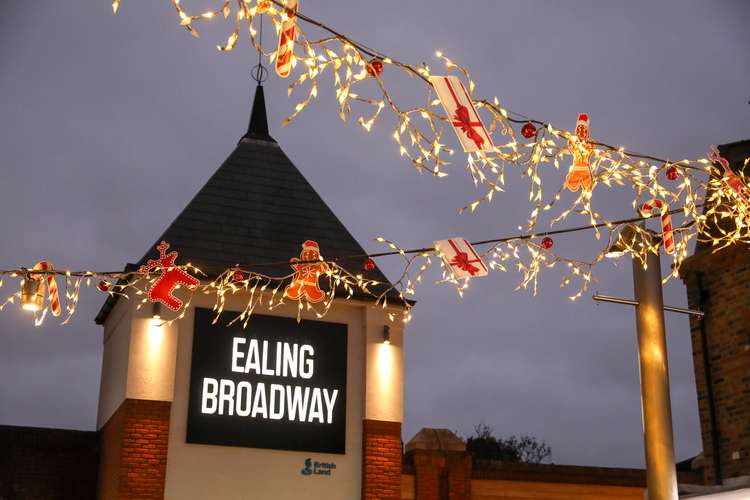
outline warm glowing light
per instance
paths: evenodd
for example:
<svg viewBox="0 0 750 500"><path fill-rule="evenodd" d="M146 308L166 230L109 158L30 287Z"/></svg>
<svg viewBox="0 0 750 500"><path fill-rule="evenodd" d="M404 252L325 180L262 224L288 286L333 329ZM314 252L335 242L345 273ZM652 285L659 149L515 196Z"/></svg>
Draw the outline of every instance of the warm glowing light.
<svg viewBox="0 0 750 500"><path fill-rule="evenodd" d="M20 296L22 309L27 311L34 312L40 311L42 309L44 297L42 287L42 280L28 277L22 282Z"/></svg>
<svg viewBox="0 0 750 500"><path fill-rule="evenodd" d="M479 194L460 210L470 212L483 209L512 188L506 185L506 173L528 192L528 217L519 227L519 235L486 235L480 256L488 261L490 270L501 272L517 271L520 277L516 287L537 294L541 272L557 268L562 273L560 288L573 288L569 297L573 301L589 290L594 268L606 259L628 254L644 263L648 252L659 251L642 228L634 229L633 237L626 237L622 220L609 220L596 207L608 205L611 191L629 189L635 194L623 208L637 220L644 200L663 199L675 217L673 261L665 280L676 277L692 242L703 241L717 251L734 244L750 244L750 189L742 172L736 173L717 156L675 162L630 152L623 146L611 146L591 137L581 142L574 133L537 120L537 134L528 140L516 137L518 127L529 119L511 110L496 96L484 98L473 94L477 87L468 70L438 51L441 71L460 76L495 145L492 151L465 155L465 175ZM289 95L300 92L292 114L283 121L284 126L300 115L326 87L336 96L335 109L342 120L352 119L367 132L393 122L391 136L400 155L418 171L439 178L447 177L446 167L461 154L451 147L457 139L429 81L434 72L425 64L412 65L387 56L319 23L318 28L326 32L321 39L311 39L304 33L305 16L299 16ZM403 272L392 285L364 278L333 261L322 280L327 280L326 295L319 305L300 300L297 306L298 320L304 310L324 317L336 298L347 300L355 295L371 297L377 306L385 308L394 302L404 310L400 315L389 313L390 320L410 321L411 315L409 302L426 273L438 261L442 282L454 287L459 296L466 294L469 280L457 280L432 250L403 248L382 237L377 238L403 261ZM247 269L230 268L198 286L194 293L214 295L216 316L223 314L227 297L241 292L247 296L246 308L233 319L246 326L258 304L272 309L285 303L283 291L291 276L270 276ZM267 17L279 30L288 13L274 2L263 15L248 1L222 3L219 9L190 15L177 0L172 0L179 24L197 38L196 24L223 18L232 25L220 50L233 51L246 24L253 45L272 62L276 56L276 38L268 51L255 36L260 14ZM93 278L110 283L105 291L111 296L126 295L139 299L138 308L148 304L147 291L157 275L126 272L61 271L52 273L65 278L64 303L68 321L76 310L81 286L90 287ZM604 248L588 260L565 256L541 247L538 237L576 217L586 223L570 231L589 235ZM560 193L570 156L580 149L591 150L592 192ZM18 301L24 310L44 311L44 294L35 293L32 282L25 281L0 304L0 309ZM427 92L424 103L402 102L394 95L390 73L400 73ZM382 77L369 75L366 69L374 51L384 65ZM190 303L189 299L176 316L165 321L157 310L151 315L166 326L184 317ZM25 276L28 271L18 267L0 275ZM202 272L190 264L180 267L200 276ZM669 168L679 169L679 178L668 179ZM231 279L237 270L245 274L241 281ZM122 2L114 0L111 6L116 13ZM44 312L36 316L37 325L44 320ZM430 241L444 238L434 234Z"/></svg>

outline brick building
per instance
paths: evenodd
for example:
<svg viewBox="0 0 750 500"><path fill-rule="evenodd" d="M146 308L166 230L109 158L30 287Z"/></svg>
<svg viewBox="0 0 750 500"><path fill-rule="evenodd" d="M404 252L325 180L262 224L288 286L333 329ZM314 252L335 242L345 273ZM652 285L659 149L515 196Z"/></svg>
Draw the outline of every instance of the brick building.
<svg viewBox="0 0 750 500"><path fill-rule="evenodd" d="M707 484L728 485L750 484L750 293L750 254L746 246L737 245L713 252L709 245L698 242L694 255L686 260L681 269L681 276L686 286L689 306L706 312L704 318L692 318L690 323L703 448L705 480ZM730 162L730 167L738 173L743 167L744 159L750 157L750 140L719 146L720 153Z"/></svg>

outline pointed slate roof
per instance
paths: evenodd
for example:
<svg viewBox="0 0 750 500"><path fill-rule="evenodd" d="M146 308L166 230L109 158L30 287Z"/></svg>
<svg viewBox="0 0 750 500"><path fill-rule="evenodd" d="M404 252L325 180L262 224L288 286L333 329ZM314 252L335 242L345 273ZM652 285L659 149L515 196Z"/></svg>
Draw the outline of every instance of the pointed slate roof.
<svg viewBox="0 0 750 500"><path fill-rule="evenodd" d="M271 275L286 275L292 271L288 264L290 257L299 257L302 243L308 239L318 242L323 257L328 259L366 253L363 249L269 134L263 89L259 84L248 129L235 149L136 265L144 264L147 259L159 257L155 246L163 239L179 252L178 264L192 263L212 277L239 263L249 269ZM344 267L369 278L384 282L388 281L379 269L364 272L361 257L340 262ZM103 323L117 299L110 296L95 319L98 324Z"/></svg>

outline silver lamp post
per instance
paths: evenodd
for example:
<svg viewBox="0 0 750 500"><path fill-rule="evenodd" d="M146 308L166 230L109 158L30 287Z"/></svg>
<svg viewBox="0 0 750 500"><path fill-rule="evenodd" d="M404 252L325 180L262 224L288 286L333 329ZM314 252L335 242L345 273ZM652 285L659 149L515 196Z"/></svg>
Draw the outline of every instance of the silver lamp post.
<svg viewBox="0 0 750 500"><path fill-rule="evenodd" d="M632 258L635 300L623 299L595 294L594 300L632 305L636 306L636 315L645 452L648 496L648 500L677 500L678 494L674 452L669 381L668 360L663 309L682 313L702 315L700 311L664 306L663 301L660 260L658 250L658 236L648 231L640 231L648 239L644 243L657 250L647 252L645 265L637 258ZM636 230L631 226L626 226L619 239L610 250L607 257L620 257L633 244Z"/></svg>

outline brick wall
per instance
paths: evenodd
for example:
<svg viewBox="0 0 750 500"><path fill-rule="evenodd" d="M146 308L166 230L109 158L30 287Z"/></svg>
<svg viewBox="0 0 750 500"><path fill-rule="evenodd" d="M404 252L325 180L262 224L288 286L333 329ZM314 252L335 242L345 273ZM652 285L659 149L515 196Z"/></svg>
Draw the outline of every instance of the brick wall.
<svg viewBox="0 0 750 500"><path fill-rule="evenodd" d="M171 402L126 399L101 430L101 459L99 469L100 482L98 487L100 500L121 499L162 499L164 494Z"/></svg>
<svg viewBox="0 0 750 500"><path fill-rule="evenodd" d="M98 444L97 433L93 432L8 426L0 426L0 500L34 500L38 499L53 500L93 500L96 495L96 490L98 455Z"/></svg>
<svg viewBox="0 0 750 500"><path fill-rule="evenodd" d="M401 422L363 420L363 474L362 483L363 487L362 500L393 500L401 498L402 451L401 434Z"/></svg>
<svg viewBox="0 0 750 500"><path fill-rule="evenodd" d="M405 472L413 472L414 478L414 499L419 500L469 500L471 496L471 487L472 469L471 458L466 452L418 449L408 452L406 460L407 464Z"/></svg>
<svg viewBox="0 0 750 500"><path fill-rule="evenodd" d="M747 247L737 245L713 254L708 251L702 251L689 258L681 268L681 275L686 285L689 305L693 308L700 308L700 286L704 290L706 301L704 305L708 363L704 363L704 353L700 318L692 318L690 322L697 393L705 460L705 482L714 483L716 478L715 463L717 457L722 479L750 475L750 253ZM711 379L715 417L715 425L718 436L718 457L714 456L714 441L712 437L708 380Z"/></svg>

